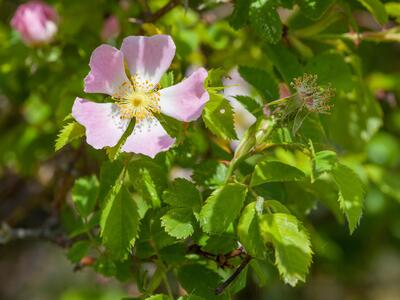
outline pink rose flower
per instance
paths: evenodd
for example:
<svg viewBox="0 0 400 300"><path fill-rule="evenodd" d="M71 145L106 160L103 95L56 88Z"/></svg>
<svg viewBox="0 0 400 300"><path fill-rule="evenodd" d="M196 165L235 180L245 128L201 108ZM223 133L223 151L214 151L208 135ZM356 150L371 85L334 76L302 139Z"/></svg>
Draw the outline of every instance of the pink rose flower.
<svg viewBox="0 0 400 300"><path fill-rule="evenodd" d="M22 40L29 46L48 43L52 40L58 29L57 26L58 16L55 10L50 6L45 4L40 1L31 1L27 3L20 5L17 9L11 21L11 26L20 33Z"/></svg>
<svg viewBox="0 0 400 300"><path fill-rule="evenodd" d="M104 42L105 41L116 38L120 33L120 26L118 18L112 15L107 18L104 21L101 33L101 38Z"/></svg>
<svg viewBox="0 0 400 300"><path fill-rule="evenodd" d="M120 50L108 45L104 44L95 49L92 54L89 65L91 70L85 79L85 86L84 91L88 93L103 93L111 96L114 101L113 103L97 103L76 97L72 110L72 116L86 128L87 143L97 149L115 146L126 130L132 118L136 119L135 128L120 149L125 152L141 153L153 158L160 152L168 150L174 143L175 139L171 138L154 115L162 113L184 122L194 121L200 116L205 103L209 100L209 96L204 86L204 82L208 75L204 68L199 69L190 76L178 84L159 90L159 81L170 65L175 54L175 45L171 37L167 35L155 35L151 37L137 36L131 36L124 39ZM125 63L129 70L130 78L125 73Z"/></svg>

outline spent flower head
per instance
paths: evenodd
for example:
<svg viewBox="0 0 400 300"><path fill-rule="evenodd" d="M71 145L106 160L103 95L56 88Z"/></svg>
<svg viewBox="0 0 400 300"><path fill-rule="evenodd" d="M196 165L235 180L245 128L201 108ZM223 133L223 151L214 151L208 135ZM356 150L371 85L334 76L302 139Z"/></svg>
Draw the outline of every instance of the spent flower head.
<svg viewBox="0 0 400 300"><path fill-rule="evenodd" d="M309 112L323 113L327 113L331 108L330 100L334 97L335 93L334 89L330 85L326 86L321 86L317 84L318 77L317 75L309 74L305 74L301 77L295 78L291 84L291 85L296 91L297 96L297 100L299 100L301 106L306 108Z"/></svg>

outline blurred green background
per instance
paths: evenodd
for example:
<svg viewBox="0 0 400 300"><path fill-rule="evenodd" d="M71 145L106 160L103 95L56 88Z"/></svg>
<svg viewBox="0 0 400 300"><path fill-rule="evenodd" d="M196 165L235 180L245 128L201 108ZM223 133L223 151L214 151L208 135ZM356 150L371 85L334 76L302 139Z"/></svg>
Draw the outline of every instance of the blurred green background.
<svg viewBox="0 0 400 300"><path fill-rule="evenodd" d="M106 156L100 151L95 151L88 146L71 145L55 153L54 142L65 116L69 115L74 98L83 95L83 79L89 71L88 63L92 50L102 43L101 30L104 20L111 15L117 16L121 27L120 34L107 42L118 47L125 36L142 34L151 35L161 30L172 35L177 46L177 55L172 68L177 79L184 77L188 68L195 66L230 69L240 64L273 68L258 37L249 30L234 31L226 20L232 10L232 1L187 1L170 11L153 25L140 23L147 2L155 12L169 1L149 1L63 0L46 2L54 6L60 17L59 30L53 43L40 47L26 47L10 25L10 21L21 0L0 0L0 219L4 226L37 230L51 227L75 177L98 171L97 161ZM357 115L346 114L348 103L338 103L329 118L329 126L336 131L331 137L344 159L356 168L366 184L365 212L358 229L350 237L346 226L338 224L335 217L327 208L320 206L311 212L310 218L317 229L313 243L316 254L307 283L295 288L284 285L271 266L266 266L269 276L263 286L250 274L247 289L238 294L237 299L305 299L316 300L347 299L400 300L400 42L381 43L362 41L360 45L340 40L332 44L310 41L308 45L316 54L330 48L346 53L348 47L354 55L346 56L347 61L353 58L361 61L365 93L370 95L374 112L362 130L358 129ZM95 273L88 268L74 272L73 266L67 259L61 233L56 243L44 242L40 238L26 238L0 245L0 299L58 299L67 300L90 299L119 299L124 296L138 295L133 283L122 283ZM351 10L362 30L370 30L378 25L359 4L350 0ZM306 63L306 57L292 49L302 63ZM307 22L299 15L296 22L302 26ZM391 26L398 26L396 19L391 19ZM382 125L376 133L376 122Z"/></svg>

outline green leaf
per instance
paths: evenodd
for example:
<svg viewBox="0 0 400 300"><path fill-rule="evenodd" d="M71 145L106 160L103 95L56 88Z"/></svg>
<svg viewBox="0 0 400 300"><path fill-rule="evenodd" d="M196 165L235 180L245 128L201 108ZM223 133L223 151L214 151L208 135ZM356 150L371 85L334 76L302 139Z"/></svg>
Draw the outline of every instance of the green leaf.
<svg viewBox="0 0 400 300"><path fill-rule="evenodd" d="M144 299L148 300L172 300L169 296L162 294L155 294L157 295L153 295Z"/></svg>
<svg viewBox="0 0 400 300"><path fill-rule="evenodd" d="M328 9L335 1L336 0L298 0L297 2L300 7L301 11L302 12L308 17L315 20L320 19Z"/></svg>
<svg viewBox="0 0 400 300"><path fill-rule="evenodd" d="M169 72L164 73L162 77L161 78L160 82L161 88L165 88L173 85L174 83L174 76L173 71L169 71Z"/></svg>
<svg viewBox="0 0 400 300"><path fill-rule="evenodd" d="M207 128L217 136L227 140L237 139L236 133L234 127L233 111L228 100L224 99L222 95L210 92L210 100L206 104L203 111L202 117L204 121Z"/></svg>
<svg viewBox="0 0 400 300"><path fill-rule="evenodd" d="M200 223L204 231L208 233L212 233L216 234L224 232L227 228L236 218L239 214L244 202L247 192L247 188L243 185L234 183L236 184L228 184L214 191L206 201L200 212Z"/></svg>
<svg viewBox="0 0 400 300"><path fill-rule="evenodd" d="M109 162L111 161L107 161L102 164L100 171L100 185L98 197L101 205L102 204L103 204L108 194L112 189L116 183L116 182L119 178L123 169L123 165L121 162L117 161Z"/></svg>
<svg viewBox="0 0 400 300"><path fill-rule="evenodd" d="M198 185L202 185L206 186L210 188L214 188L223 185L226 177L227 170L227 166L221 163L211 160L203 162L195 167L192 177Z"/></svg>
<svg viewBox="0 0 400 300"><path fill-rule="evenodd" d="M166 213L161 219L161 224L165 229L168 234L179 239L184 239L188 237L193 234L194 228L192 224L194 220L191 208L173 208Z"/></svg>
<svg viewBox="0 0 400 300"><path fill-rule="evenodd" d="M234 5L234 9L229 19L229 22L232 27L237 30L246 25L248 20L251 1L247 0L236 0Z"/></svg>
<svg viewBox="0 0 400 300"><path fill-rule="evenodd" d="M398 18L400 18L400 3L392 2L387 2L389 3L385 3L385 8L388 14L389 15Z"/></svg>
<svg viewBox="0 0 400 300"><path fill-rule="evenodd" d="M185 179L181 178L177 178L172 184L172 185L168 190L164 191L163 196L163 200L168 204L174 207L183 208L189 208L194 210L192 211L199 211L201 204L201 196L195 185L191 182Z"/></svg>
<svg viewBox="0 0 400 300"><path fill-rule="evenodd" d="M364 194L364 191L362 183L358 176L353 170L346 166L341 164L337 164L336 168L332 172L333 177L337 186L339 190L339 198L338 200L341 208L345 214L348 222L349 226L350 233L353 233L359 222L362 214Z"/></svg>
<svg viewBox="0 0 400 300"><path fill-rule="evenodd" d="M96 203L99 190L99 183L96 176L92 175L94 176L88 177L83 177L76 180L72 189L72 199L74 203L77 210L82 217L85 218L91 213L92 213Z"/></svg>
<svg viewBox="0 0 400 300"><path fill-rule="evenodd" d="M262 111L262 106L254 99L248 96L242 96L238 95L233 97L240 102L244 108L257 117L257 116L261 115Z"/></svg>
<svg viewBox="0 0 400 300"><path fill-rule="evenodd" d="M174 137L178 139L178 140L182 138L184 127L183 123L171 117L161 114L157 114L156 116L158 121L160 122L162 126L167 132L171 137Z"/></svg>
<svg viewBox="0 0 400 300"><path fill-rule="evenodd" d="M77 122L73 121L65 125L60 131L56 140L55 146L55 150L57 151L64 147L66 145L74 140L83 136L84 136L85 132L85 128Z"/></svg>
<svg viewBox="0 0 400 300"><path fill-rule="evenodd" d="M258 163L255 168L252 177L251 182L251 186L254 186L269 182L278 182L297 181L301 180L305 178L305 174L300 170L292 166L276 161L263 161L265 162Z"/></svg>
<svg viewBox="0 0 400 300"><path fill-rule="evenodd" d="M302 75L303 75L303 68L298 59L287 47L286 48L282 42L281 43L274 45L269 44L265 45L265 50L268 57L279 72L287 84L290 84L293 79Z"/></svg>
<svg viewBox="0 0 400 300"><path fill-rule="evenodd" d="M310 240L308 234L305 229L296 218L295 216L281 213L263 215L260 220L260 225L263 237L265 242L272 242L275 250L275 263L284 281L292 286L295 286L299 280L304 282L310 266L312 258L312 253Z"/></svg>
<svg viewBox="0 0 400 300"><path fill-rule="evenodd" d="M88 241L79 241L75 243L74 243L72 247L68 250L67 256L69 260L73 263L77 263L86 255L88 251L90 246L90 242Z"/></svg>
<svg viewBox="0 0 400 300"><path fill-rule="evenodd" d="M377 0L357 0L366 7L376 19L379 23L383 24L387 23L388 19L388 16L384 5L381 1Z"/></svg>
<svg viewBox="0 0 400 300"><path fill-rule="evenodd" d="M279 42L282 36L282 24L279 16L274 5L273 1L269 1L255 0L252 4L250 8L250 24L259 35L269 43L274 44Z"/></svg>
<svg viewBox="0 0 400 300"><path fill-rule="evenodd" d="M315 153L315 156L312 157L312 165L314 176L317 177L326 172L329 172L333 170L336 166L337 160L337 156L335 152L327 150L326 150Z"/></svg>
<svg viewBox="0 0 400 300"><path fill-rule="evenodd" d="M220 68L214 68L209 70L208 71L208 75L206 81L206 87L210 88L215 87L221 87L223 86L222 79L223 76L226 75L226 71L224 69Z"/></svg>
<svg viewBox="0 0 400 300"><path fill-rule="evenodd" d="M242 77L255 88L257 89L264 99L264 101L273 100L279 98L279 91L277 82L274 79L267 71L260 69L251 67L243 66L239 66L238 70L241 76Z"/></svg>
<svg viewBox="0 0 400 300"><path fill-rule="evenodd" d="M261 237L259 225L258 217L256 209L256 202L252 202L245 207L240 218L238 223L237 230L239 240L246 250L251 256L256 258L263 259L266 257L266 248L264 243Z"/></svg>
<svg viewBox="0 0 400 300"><path fill-rule="evenodd" d="M139 220L138 209L136 204L131 196L125 188L121 187L122 183L117 183L107 198L105 206L102 211L100 223L102 241L103 243L115 258L122 260L126 259L130 252L135 242L138 233L139 225Z"/></svg>
<svg viewBox="0 0 400 300"><path fill-rule="evenodd" d="M182 286L189 294L193 294L202 297L207 300L220 299L229 299L228 295L224 294L220 296L216 296L214 292L219 283L222 279L218 274L209 269L204 266L197 264L190 265L186 265L182 267L178 270L178 277L179 281Z"/></svg>

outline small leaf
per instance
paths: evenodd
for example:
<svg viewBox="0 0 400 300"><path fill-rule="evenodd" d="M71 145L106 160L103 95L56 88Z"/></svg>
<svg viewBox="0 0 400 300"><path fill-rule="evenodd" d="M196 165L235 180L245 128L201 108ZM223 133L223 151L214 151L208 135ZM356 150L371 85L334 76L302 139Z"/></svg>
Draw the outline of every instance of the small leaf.
<svg viewBox="0 0 400 300"><path fill-rule="evenodd" d="M90 246L90 242L88 241L79 241L75 243L74 243L72 247L68 250L67 256L69 260L73 263L77 263L86 255L88 251Z"/></svg>
<svg viewBox="0 0 400 300"><path fill-rule="evenodd" d="M362 214L363 205L364 191L362 183L356 173L351 169L346 166L341 164L337 164L337 166L332 172L333 177L339 190L339 198L338 200L341 208L345 214L349 225L350 233L353 233L359 222Z"/></svg>
<svg viewBox="0 0 400 300"><path fill-rule="evenodd" d="M206 104L204 108L202 117L204 121L207 128L217 136L227 140L237 139L236 133L234 127L233 111L228 100L224 99L222 95L210 92L210 100Z"/></svg>
<svg viewBox="0 0 400 300"><path fill-rule="evenodd" d="M139 225L139 220L138 209L136 204L131 196L125 188L121 187L122 183L117 183L109 195L106 200L106 204L102 211L100 223L102 242L116 259L125 260L129 254L133 246L138 233Z"/></svg>
<svg viewBox="0 0 400 300"><path fill-rule="evenodd" d="M198 185L202 185L206 186L210 188L214 188L223 185L224 183L227 171L227 166L223 164L212 160L207 161L203 162L195 167L192 177Z"/></svg>
<svg viewBox="0 0 400 300"><path fill-rule="evenodd" d="M213 192L210 197L206 200L205 204L202 208L200 214L200 223L204 231L208 233L212 233L216 234L224 232L227 228L238 216L243 205L247 193L247 189L244 185L238 184L228 184Z"/></svg>
<svg viewBox="0 0 400 300"><path fill-rule="evenodd" d="M161 78L160 82L161 88L165 88L173 85L174 83L174 76L173 71L169 71L169 72L164 73L162 77Z"/></svg>
<svg viewBox="0 0 400 300"><path fill-rule="evenodd" d="M282 24L278 13L273 5L273 1L268 1L264 3L266 1L259 0L255 0L252 4L250 8L250 23L256 32L269 43L276 44L281 39L282 33Z"/></svg>
<svg viewBox="0 0 400 300"><path fill-rule="evenodd" d="M281 213L276 213L274 214L266 214L261 217L260 222L261 231L265 242L272 242L275 250L275 263L284 281L292 286L295 286L299 280L304 282L310 266L312 258L312 253L310 240L308 234L305 229L296 218L295 216Z"/></svg>
<svg viewBox="0 0 400 300"><path fill-rule="evenodd" d="M277 82L274 79L267 71L260 69L251 67L243 66L239 66L239 72L242 77L255 88L257 89L259 93L264 97L264 101L268 101L273 100L279 98L279 91Z"/></svg>
<svg viewBox="0 0 400 300"><path fill-rule="evenodd" d="M357 0L366 7L376 19L380 24L384 24L388 22L388 17L384 4L379 0Z"/></svg>
<svg viewBox="0 0 400 300"><path fill-rule="evenodd" d="M247 110L255 116L257 117L257 116L261 115L262 111L262 106L254 99L248 96L242 96L238 95L240 96L234 96L234 98L240 102L246 110Z"/></svg>
<svg viewBox="0 0 400 300"><path fill-rule="evenodd" d="M251 256L256 258L263 259L266 257L266 247L261 237L259 225L258 216L256 210L256 202L252 202L245 207L239 220L238 224L237 229L239 240L246 250Z"/></svg>
<svg viewBox="0 0 400 300"><path fill-rule="evenodd" d="M222 279L218 274L202 265L199 264L183 265L178 271L178 277L179 281L182 286L189 294L193 294L202 297L207 300L220 299L230 299L230 297L225 294L218 296L215 295L214 291L217 286Z"/></svg>
<svg viewBox="0 0 400 300"><path fill-rule="evenodd" d="M305 178L305 174L300 170L292 166L276 161L263 161L265 162L258 163L255 168L252 177L251 182L251 186L254 186L269 182L278 182L297 181L301 180Z"/></svg>
<svg viewBox="0 0 400 300"><path fill-rule="evenodd" d="M55 149L57 151L64 147L66 145L74 140L83 136L84 136L85 132L85 128L77 122L73 121L65 125L60 131L56 140Z"/></svg>
<svg viewBox="0 0 400 300"><path fill-rule="evenodd" d="M121 173L123 169L123 165L121 162L117 161L109 162L111 161L107 161L102 164L100 171L100 185L98 197L101 205L103 204L107 196L114 186L119 178Z"/></svg>
<svg viewBox="0 0 400 300"><path fill-rule="evenodd" d="M251 1L247 0L236 0L234 5L234 9L229 19L229 22L232 27L237 30L246 25L249 16L249 12Z"/></svg>
<svg viewBox="0 0 400 300"><path fill-rule="evenodd" d="M191 208L175 208L168 211L161 219L161 223L164 228L168 234L179 239L184 239L190 236L194 232L194 228L192 224L194 220Z"/></svg>
<svg viewBox="0 0 400 300"><path fill-rule="evenodd" d="M77 210L82 217L85 218L91 213L92 213L96 203L99 190L99 183L95 175L90 177L83 177L76 180L72 189L72 199L74 203Z"/></svg>
<svg viewBox="0 0 400 300"><path fill-rule="evenodd" d="M189 208L194 211L199 211L201 204L201 196L195 185L191 182L185 179L181 178L177 178L172 185L168 190L164 191L163 198L164 202L174 207Z"/></svg>
<svg viewBox="0 0 400 300"><path fill-rule="evenodd" d="M312 164L314 176L317 177L326 172L329 172L333 170L336 166L337 160L337 156L335 152L327 150L317 152L313 158L312 159Z"/></svg>

